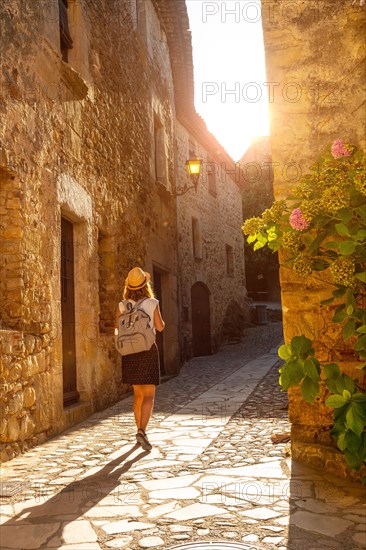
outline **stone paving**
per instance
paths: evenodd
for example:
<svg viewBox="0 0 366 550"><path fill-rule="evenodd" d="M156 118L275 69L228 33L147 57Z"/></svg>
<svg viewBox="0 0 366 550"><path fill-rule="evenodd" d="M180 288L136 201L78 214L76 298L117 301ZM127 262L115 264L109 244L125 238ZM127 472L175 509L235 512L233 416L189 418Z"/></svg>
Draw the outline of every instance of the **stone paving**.
<svg viewBox="0 0 366 550"><path fill-rule="evenodd" d="M155 411L147 432L154 446L152 452L145 452L134 443L135 430L133 421L131 396L49 441L2 465L2 481L22 481L22 492L1 501L1 549L66 549L71 550L165 548L195 541L243 542L248 549L265 548L313 550L365 548L366 536L364 490L359 486L335 479L290 461L288 443L273 445L269 436L288 431L286 394L280 392L278 387L277 356L273 347L281 340L281 323L273 323L267 326L248 329L242 343L224 347L216 356L194 359L185 365L179 376L158 387Z"/></svg>

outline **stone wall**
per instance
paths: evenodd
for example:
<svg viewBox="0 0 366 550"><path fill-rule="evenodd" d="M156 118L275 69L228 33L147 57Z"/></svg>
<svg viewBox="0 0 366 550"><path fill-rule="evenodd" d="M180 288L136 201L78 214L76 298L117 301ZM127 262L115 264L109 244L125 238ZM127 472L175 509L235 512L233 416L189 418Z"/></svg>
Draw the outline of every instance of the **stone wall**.
<svg viewBox="0 0 366 550"><path fill-rule="evenodd" d="M181 122L177 121L177 184L179 188L189 183L185 165L186 160L191 157L193 153L203 159L202 173L197 191L191 190L182 196L177 198L179 243L179 261L182 268L180 272L181 332L185 357L191 357L193 353L192 346L192 327L191 288L197 282L204 282L210 293L211 333L212 350L216 352L220 344L238 336L249 319L249 311L246 299L242 227L242 204L241 189L236 182L236 174L228 171L230 167L217 156L217 148L212 144L198 135L194 135ZM200 253L194 255L193 240L192 218L198 220L200 239ZM233 273L228 274L227 269L226 244L233 249ZM234 316L236 326L231 328L231 335L225 324L229 303L232 318ZM210 186L208 172L210 168L214 173L216 182Z"/></svg>
<svg viewBox="0 0 366 550"><path fill-rule="evenodd" d="M325 147L338 138L365 148L365 83L364 72L365 48L365 12L358 4L347 1L291 2L271 0L262 2L262 12L267 72L267 81L273 85L270 105L271 127L271 145L275 171L274 189L276 200L286 195L302 173L306 173ZM328 294L325 278L309 277L306 281L298 278L288 269L281 268L281 281L285 339L288 343L293 336L302 332L314 340L319 359L328 362L341 359L344 372L354 372L346 349L340 345L337 333L332 331L330 320L331 312L318 305ZM328 432L332 420L330 410L320 405L310 407L299 397L297 390L290 393L290 418L292 422L292 455L318 467L323 467L339 475L350 475Z"/></svg>
<svg viewBox="0 0 366 550"><path fill-rule="evenodd" d="M137 4L141 12L137 16L135 2L104 1L102 10L98 0L69 2L70 32L75 42L67 64L60 59L58 1L30 3L14 0L0 5L2 40L0 121L1 171L0 193L1 223L1 386L2 408L0 441L4 460L70 426L93 412L117 401L128 388L121 384L121 361L114 350L111 329L127 271L136 264L149 269L157 264L166 274L165 302L171 304L165 315L170 327L165 336L169 345L167 360L169 372L179 368L177 310L176 210L174 201L161 198L154 176L154 120L157 116L164 129L168 187L175 182L174 153L174 87L167 40L163 26L152 3L148 1ZM65 409L63 405L60 288L60 233L61 215L72 222L74 232L77 389L80 395L79 403Z"/></svg>

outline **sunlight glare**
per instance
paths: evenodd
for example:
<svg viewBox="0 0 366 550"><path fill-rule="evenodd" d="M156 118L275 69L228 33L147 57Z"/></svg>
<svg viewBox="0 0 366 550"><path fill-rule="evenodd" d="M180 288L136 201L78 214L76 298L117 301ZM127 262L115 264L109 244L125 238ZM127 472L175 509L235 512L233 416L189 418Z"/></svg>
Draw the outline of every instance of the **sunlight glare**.
<svg viewBox="0 0 366 550"><path fill-rule="evenodd" d="M195 105L198 112L204 119L208 128L236 161L240 159L254 137L269 135L268 106L265 67L263 39L261 21L254 12L243 12L246 0L236 1L222 1L186 0L192 35L195 87ZM234 13L239 3L241 9Z"/></svg>

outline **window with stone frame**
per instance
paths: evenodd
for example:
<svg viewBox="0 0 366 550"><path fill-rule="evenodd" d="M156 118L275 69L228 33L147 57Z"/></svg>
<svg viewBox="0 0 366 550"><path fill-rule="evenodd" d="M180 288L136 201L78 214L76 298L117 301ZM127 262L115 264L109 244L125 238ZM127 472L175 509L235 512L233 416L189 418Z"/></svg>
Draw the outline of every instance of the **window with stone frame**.
<svg viewBox="0 0 366 550"><path fill-rule="evenodd" d="M234 254L233 247L227 244L226 245L226 265L227 275L233 276L234 272Z"/></svg>
<svg viewBox="0 0 366 550"><path fill-rule="evenodd" d="M166 135L165 128L155 113L154 120L154 163L155 181L164 185L166 187L168 182L167 173L167 156L166 139Z"/></svg>
<svg viewBox="0 0 366 550"><path fill-rule="evenodd" d="M69 50L73 48L73 41L71 37L69 26L69 4L68 0L58 0L59 8L59 19L60 41L60 46L62 58L64 62L68 62Z"/></svg>
<svg viewBox="0 0 366 550"><path fill-rule="evenodd" d="M202 244L202 235L201 231L200 220L194 217L192 217L192 236L193 254L194 258L198 259L202 259L203 257Z"/></svg>
<svg viewBox="0 0 366 550"><path fill-rule="evenodd" d="M209 157L208 157L206 165L206 174L208 185L208 189L211 194L215 196L217 196L217 167L218 167L217 163Z"/></svg>

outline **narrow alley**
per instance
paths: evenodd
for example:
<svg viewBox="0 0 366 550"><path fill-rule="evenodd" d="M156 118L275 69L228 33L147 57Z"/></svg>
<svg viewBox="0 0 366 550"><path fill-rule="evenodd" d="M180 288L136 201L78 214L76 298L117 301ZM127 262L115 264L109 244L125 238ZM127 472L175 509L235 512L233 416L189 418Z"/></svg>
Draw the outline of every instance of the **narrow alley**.
<svg viewBox="0 0 366 550"><path fill-rule="evenodd" d="M241 343L225 346L216 356L196 358L187 363L180 374L158 387L155 410L148 432L154 450L145 453L135 443L131 396L2 466L3 488L22 487L15 495L1 498L1 546L2 550L19 549L106 550L112 548L211 548L197 543L207 541L226 541L226 548L330 549L362 548L366 536L364 522L365 504L362 500L362 488L291 463L288 442L273 444L270 436L290 431L287 416L287 394L279 392L276 347L281 339L282 323L272 323L266 327L250 327Z"/></svg>

